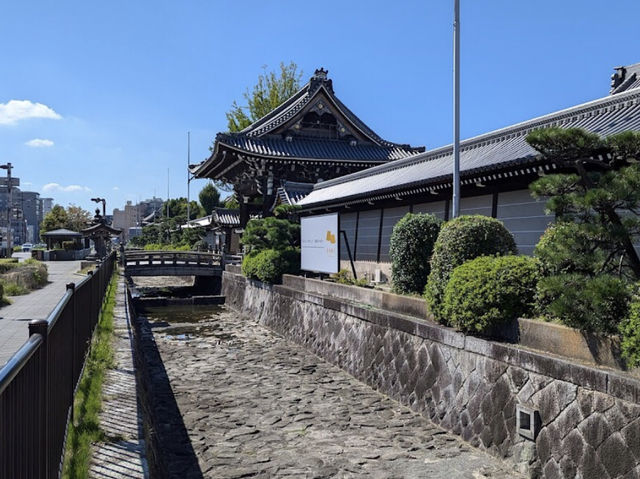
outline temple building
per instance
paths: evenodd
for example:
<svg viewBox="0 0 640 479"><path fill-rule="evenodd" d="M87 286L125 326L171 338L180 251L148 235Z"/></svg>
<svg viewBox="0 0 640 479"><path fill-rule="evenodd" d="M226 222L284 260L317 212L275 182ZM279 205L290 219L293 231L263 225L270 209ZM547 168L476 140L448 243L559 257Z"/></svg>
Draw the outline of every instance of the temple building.
<svg viewBox="0 0 640 479"><path fill-rule="evenodd" d="M554 218L545 214L545 202L533 199L528 188L529 184L540 176L558 170L555 164L542 158L525 140L528 133L535 129L548 127L579 128L605 136L629 130L640 131L640 64L617 68L612 78L610 95L602 98L481 135L461 142L461 191L460 214L482 214L500 219L513 234L520 253L531 254L541 235ZM450 145L315 184L312 191L297 203L302 207L301 215L309 215L339 212L341 229L345 231L359 274L367 272L373 276L389 275L389 242L392 230L397 221L408 212L428 212L448 220L451 210L453 153ZM346 248L341 244L340 252L343 268L348 266Z"/></svg>
<svg viewBox="0 0 640 479"><path fill-rule="evenodd" d="M424 147L413 147L384 140L366 125L337 98L326 70L320 68L299 91L274 110L238 133L217 133L211 156L201 163L190 167L191 173L197 178L208 178L232 184L240 205L240 226L244 226L253 212L267 215L285 186L284 182L305 183L316 183L409 157L424 151Z"/></svg>

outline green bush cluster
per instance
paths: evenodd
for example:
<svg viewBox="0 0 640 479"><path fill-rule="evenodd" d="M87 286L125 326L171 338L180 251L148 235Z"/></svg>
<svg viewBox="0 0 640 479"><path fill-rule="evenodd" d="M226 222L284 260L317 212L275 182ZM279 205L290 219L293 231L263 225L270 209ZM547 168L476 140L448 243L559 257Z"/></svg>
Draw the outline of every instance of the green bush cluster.
<svg viewBox="0 0 640 479"><path fill-rule="evenodd" d="M556 319L569 326L590 332L615 333L621 320L626 316L631 295L629 285L619 278L604 274L592 277L577 273L555 275L542 278L538 283L536 295L536 302L538 312L549 319Z"/></svg>
<svg viewBox="0 0 640 479"><path fill-rule="evenodd" d="M466 261L482 256L515 254L517 249L512 235L499 220L484 216L474 215L472 216L461 216L449 221L443 225L435 243L431 263L431 269L425 291L425 295L432 313L437 320L446 324L448 320L443 309L444 292L452 271Z"/></svg>
<svg viewBox="0 0 640 479"><path fill-rule="evenodd" d="M248 222L241 240L246 253L268 249L283 250L290 247L297 247L300 243L300 226L297 224L285 219L280 219L272 217L261 219L253 219Z"/></svg>
<svg viewBox="0 0 640 479"><path fill-rule="evenodd" d="M352 285L356 286L365 287L370 286L366 278L354 279L351 273L346 269L342 269L337 273L330 276L336 283L348 285Z"/></svg>
<svg viewBox="0 0 640 479"><path fill-rule="evenodd" d="M294 248L288 248L283 250L269 249L265 249L258 252L253 252L246 255L242 264L242 271L244 275L250 278L259 280L266 283L280 283L283 274L295 274L299 272L300 268L300 254L298 249Z"/></svg>
<svg viewBox="0 0 640 479"><path fill-rule="evenodd" d="M626 362L628 367L633 368L640 367L640 298L636 297L630 303L628 315L620 324L619 331L622 338L621 345L622 355Z"/></svg>
<svg viewBox="0 0 640 479"><path fill-rule="evenodd" d="M582 225L577 223L562 221L550 225L543 234L534 250L534 256L539 259L541 267L541 273L546 276L569 273L575 273L590 274L603 269L605 257L602 250L594 247L593 236L589 234L588 225Z"/></svg>
<svg viewBox="0 0 640 479"><path fill-rule="evenodd" d="M433 215L429 214L414 214L408 213L394 226L390 241L390 248L389 253L392 264L393 291L403 294L410 293L423 293L430 271L430 262L435 242L439 234L442 221Z"/></svg>
<svg viewBox="0 0 640 479"><path fill-rule="evenodd" d="M462 331L481 333L489 332L492 328L527 314L531 311L539 274L539 263L531 257L509 255L511 256L482 256L466 262L454 269L445 288L442 309L444 315L453 326Z"/></svg>
<svg viewBox="0 0 640 479"><path fill-rule="evenodd" d="M248 277L268 283L277 283L281 281L282 274L297 274L300 270L300 226L288 220L270 217L263 219L255 219L248 222L242 240L246 252L242 265L243 274Z"/></svg>

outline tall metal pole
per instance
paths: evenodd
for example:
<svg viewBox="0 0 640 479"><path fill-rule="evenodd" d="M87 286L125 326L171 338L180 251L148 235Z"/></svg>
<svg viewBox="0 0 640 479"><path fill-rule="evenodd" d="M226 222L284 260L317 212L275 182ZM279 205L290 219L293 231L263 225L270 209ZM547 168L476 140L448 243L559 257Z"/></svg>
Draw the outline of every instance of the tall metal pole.
<svg viewBox="0 0 640 479"><path fill-rule="evenodd" d="M8 221L7 234L7 257L10 258L12 257L12 238L11 223L12 201L12 180L11 173L12 165L9 161L6 166L7 166L8 193L8 202L7 217Z"/></svg>
<svg viewBox="0 0 640 479"><path fill-rule="evenodd" d="M167 220L170 216L169 201L170 190L169 174L169 168L167 168Z"/></svg>
<svg viewBox="0 0 640 479"><path fill-rule="evenodd" d="M459 217L460 190L460 121L459 117L460 111L460 29L459 6L459 0L454 0L454 82L454 112L453 117L454 123L453 158L454 162L453 169L453 207L452 218Z"/></svg>
<svg viewBox="0 0 640 479"><path fill-rule="evenodd" d="M190 220L190 179L189 175L190 153L190 132L188 132L188 144L187 167L187 225Z"/></svg>

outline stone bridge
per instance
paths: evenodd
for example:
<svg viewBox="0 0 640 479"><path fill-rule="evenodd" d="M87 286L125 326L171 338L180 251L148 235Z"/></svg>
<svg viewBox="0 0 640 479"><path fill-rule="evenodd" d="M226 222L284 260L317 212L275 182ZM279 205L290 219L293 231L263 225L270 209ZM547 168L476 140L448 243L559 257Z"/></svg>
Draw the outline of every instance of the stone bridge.
<svg viewBox="0 0 640 479"><path fill-rule="evenodd" d="M223 268L223 258L219 254L196 252L164 251L130 251L125 253L123 261L126 276L185 276L208 277L221 277Z"/></svg>

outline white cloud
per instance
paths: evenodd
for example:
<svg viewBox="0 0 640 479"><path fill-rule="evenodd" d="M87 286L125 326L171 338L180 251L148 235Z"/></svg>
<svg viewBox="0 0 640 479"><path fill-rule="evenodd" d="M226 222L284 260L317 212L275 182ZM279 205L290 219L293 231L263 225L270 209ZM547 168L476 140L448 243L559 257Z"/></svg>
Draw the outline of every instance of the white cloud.
<svg viewBox="0 0 640 479"><path fill-rule="evenodd" d="M43 192L65 192L69 193L72 192L89 192L92 190L85 186L76 185L72 185L64 186L57 183L48 183L43 186L42 189Z"/></svg>
<svg viewBox="0 0 640 479"><path fill-rule="evenodd" d="M54 142L52 140L46 139L33 139L26 142L25 145L30 146L28 147L41 148L50 147L54 146Z"/></svg>
<svg viewBox="0 0 640 479"><path fill-rule="evenodd" d="M35 103L28 100L11 100L6 103L0 103L0 125L7 125L14 124L22 120L34 118L40 118L53 119L57 120L63 117L49 107L41 103Z"/></svg>
<svg viewBox="0 0 640 479"><path fill-rule="evenodd" d="M118 191L119 189L119 187L118 186L114 186L113 189L114 191Z"/></svg>

